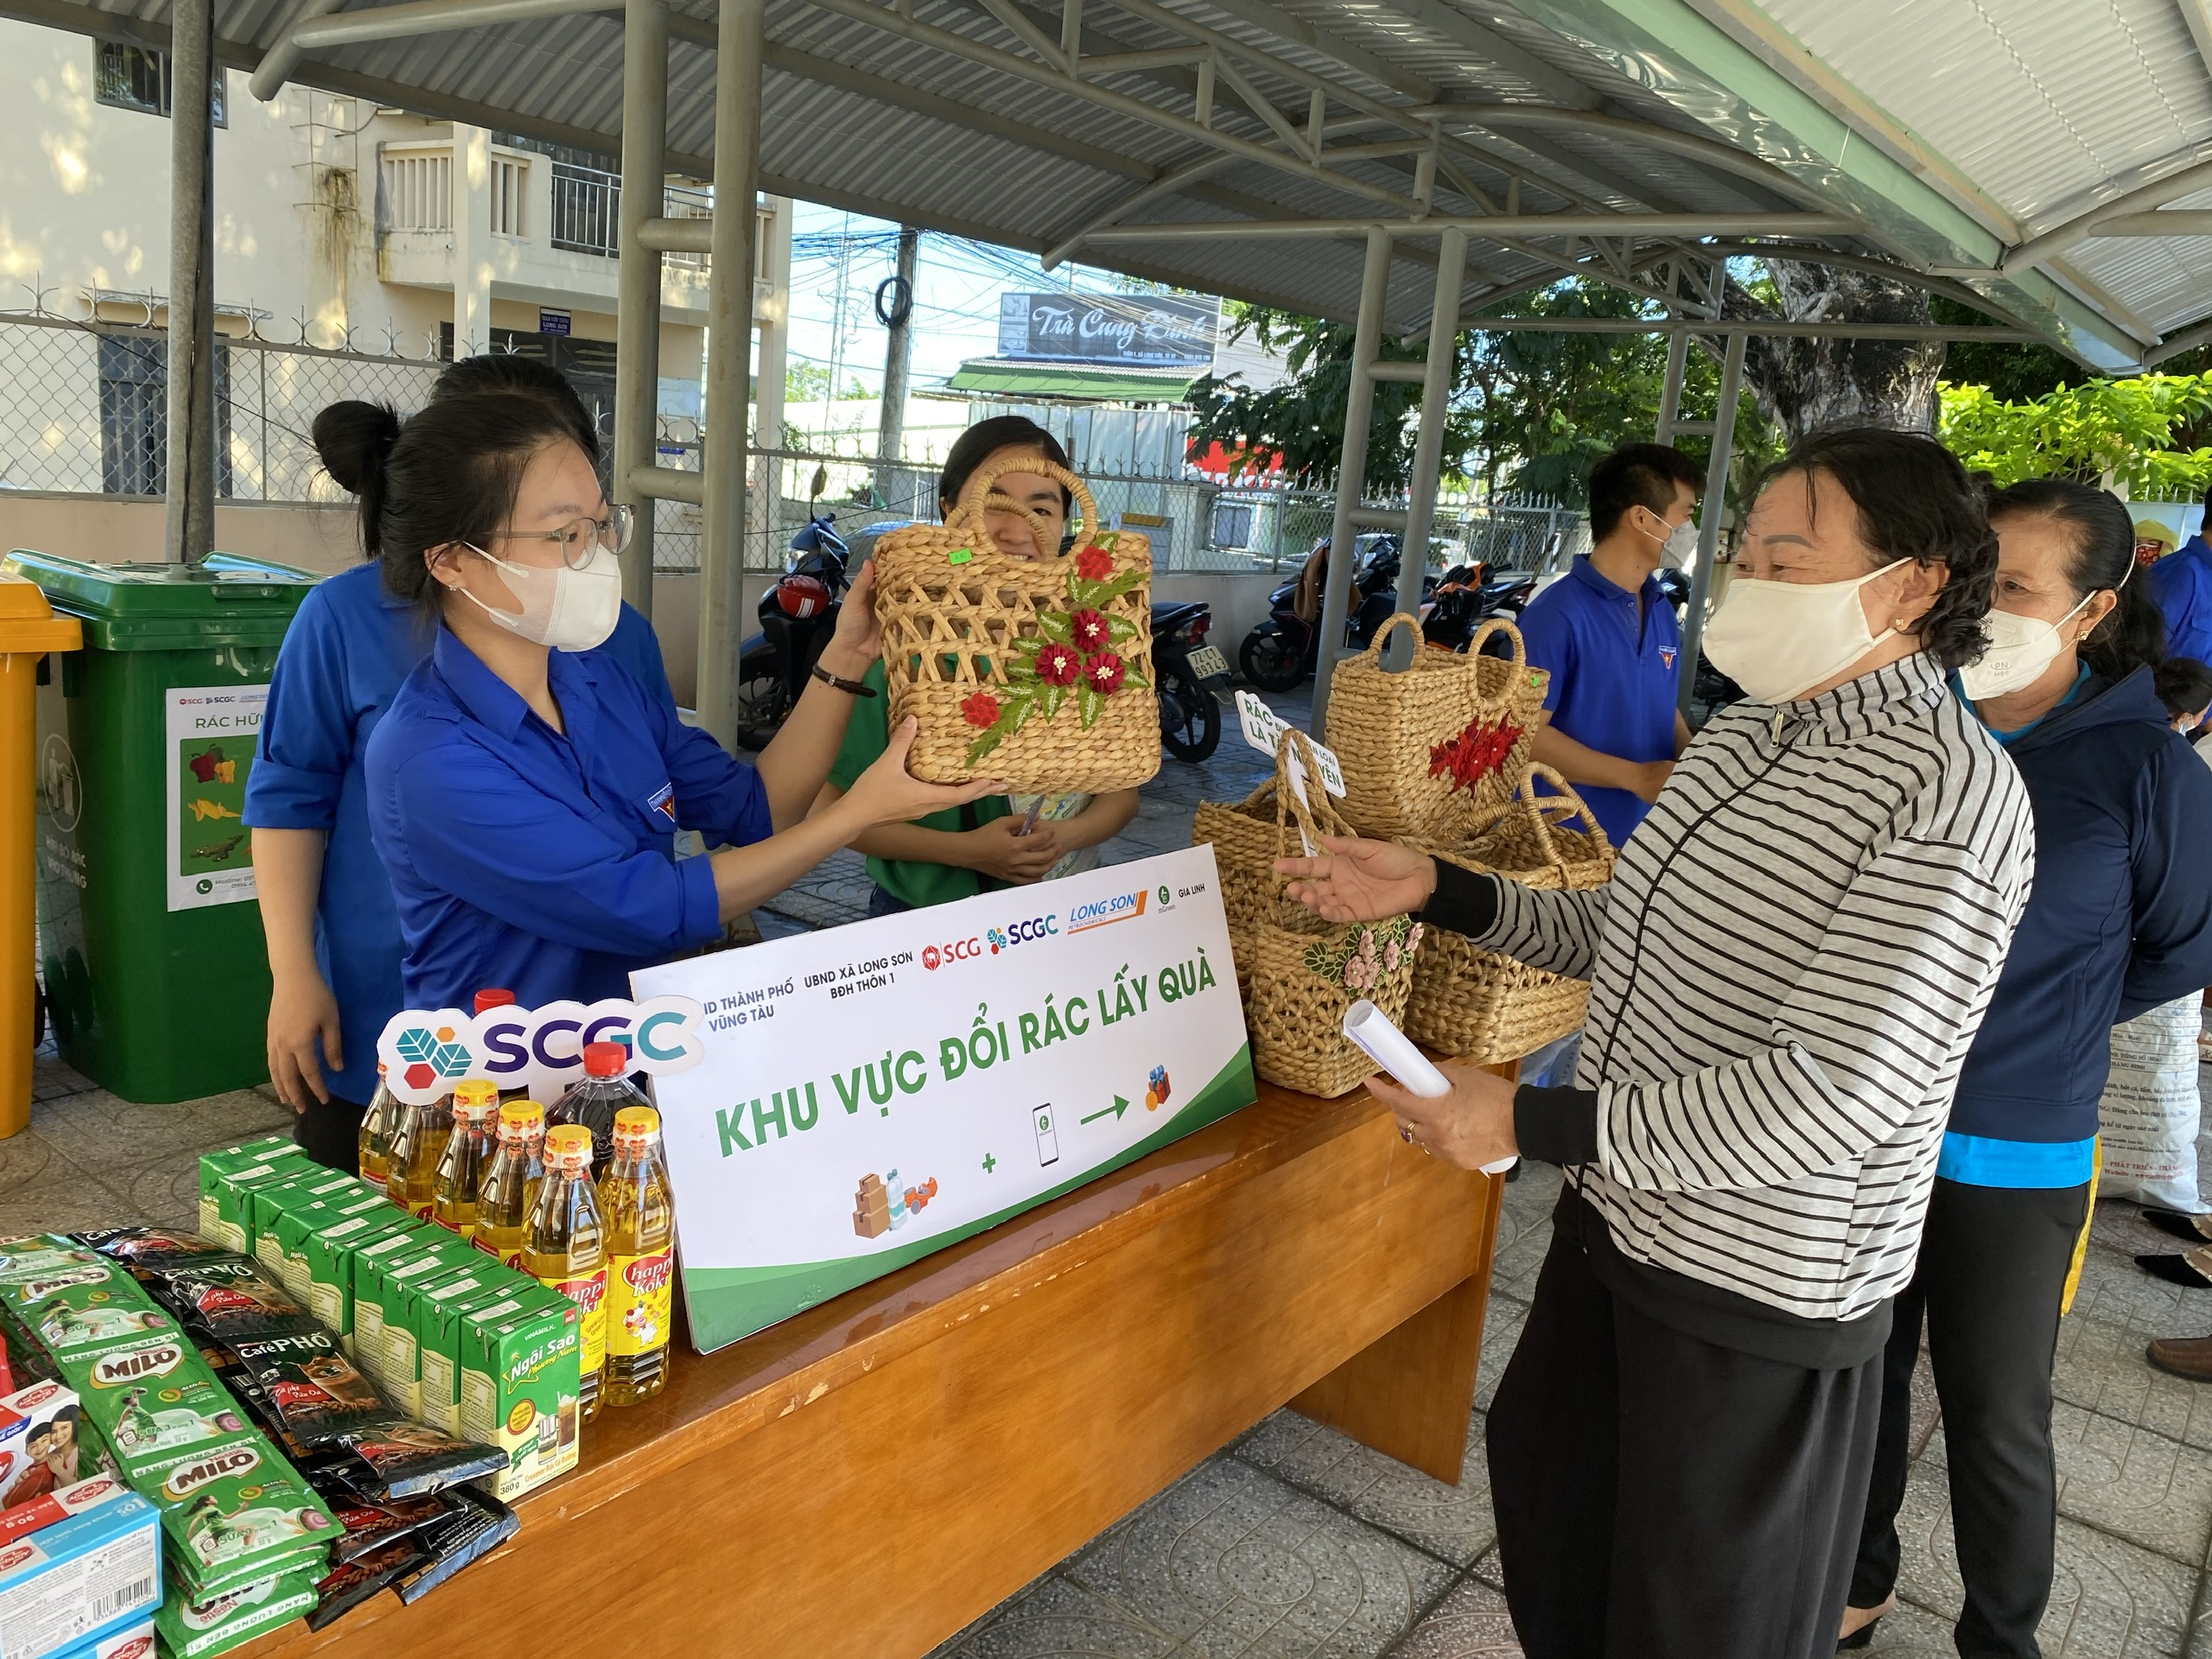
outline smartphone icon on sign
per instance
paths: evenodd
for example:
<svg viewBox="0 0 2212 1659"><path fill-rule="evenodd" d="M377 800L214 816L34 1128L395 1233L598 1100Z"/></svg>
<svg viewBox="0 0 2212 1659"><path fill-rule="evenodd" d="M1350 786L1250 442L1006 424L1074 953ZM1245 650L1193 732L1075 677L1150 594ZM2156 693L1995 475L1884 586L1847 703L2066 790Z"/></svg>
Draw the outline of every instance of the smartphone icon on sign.
<svg viewBox="0 0 2212 1659"><path fill-rule="evenodd" d="M1033 1125L1037 1141L1040 1166L1047 1166L1056 1162L1058 1155L1053 1109L1048 1103L1033 1109Z"/></svg>

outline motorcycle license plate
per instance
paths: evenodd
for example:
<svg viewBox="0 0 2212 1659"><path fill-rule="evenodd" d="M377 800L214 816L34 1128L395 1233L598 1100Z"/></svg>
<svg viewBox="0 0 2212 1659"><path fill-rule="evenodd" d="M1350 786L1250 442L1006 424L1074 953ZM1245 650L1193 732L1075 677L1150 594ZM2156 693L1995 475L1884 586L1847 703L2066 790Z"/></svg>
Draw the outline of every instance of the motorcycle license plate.
<svg viewBox="0 0 2212 1659"><path fill-rule="evenodd" d="M1217 648L1208 645L1198 647L1190 652L1187 660L1193 674L1203 682L1217 677L1226 677L1229 672L1229 663Z"/></svg>

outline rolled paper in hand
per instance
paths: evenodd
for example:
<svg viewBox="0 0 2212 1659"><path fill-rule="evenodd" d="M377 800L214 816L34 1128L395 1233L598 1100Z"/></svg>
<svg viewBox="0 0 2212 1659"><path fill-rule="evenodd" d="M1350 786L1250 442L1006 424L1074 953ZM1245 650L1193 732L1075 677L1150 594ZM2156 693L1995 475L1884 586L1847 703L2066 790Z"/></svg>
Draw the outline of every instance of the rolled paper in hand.
<svg viewBox="0 0 2212 1659"><path fill-rule="evenodd" d="M1362 999L1348 1007L1343 1020L1344 1034L1409 1092L1424 1098L1441 1097L1451 1091L1450 1081L1370 1000ZM1510 1157L1481 1166L1484 1173L1496 1175L1510 1169L1518 1157Z"/></svg>

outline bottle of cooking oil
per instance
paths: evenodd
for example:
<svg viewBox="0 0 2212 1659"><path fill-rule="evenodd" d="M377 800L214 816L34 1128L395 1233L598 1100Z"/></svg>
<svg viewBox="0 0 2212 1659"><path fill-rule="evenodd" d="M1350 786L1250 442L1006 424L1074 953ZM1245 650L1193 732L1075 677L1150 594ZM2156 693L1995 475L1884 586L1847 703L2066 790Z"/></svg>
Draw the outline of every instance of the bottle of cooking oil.
<svg viewBox="0 0 2212 1659"><path fill-rule="evenodd" d="M544 1116L541 1106L526 1099L501 1105L499 1112L497 1147L480 1184L474 1246L512 1268L519 1264L527 1227L542 1184Z"/></svg>
<svg viewBox="0 0 2212 1659"><path fill-rule="evenodd" d="M378 1065L378 1084L363 1118L358 1137L358 1172L365 1180L381 1187L386 1183L391 1135L397 1106L385 1080L385 1066Z"/></svg>
<svg viewBox="0 0 2212 1659"><path fill-rule="evenodd" d="M601 1180L598 1197L607 1231L608 1268L606 1371L603 1387L607 1403L620 1408L652 1397L664 1386L671 1330L673 1258L673 1211L657 1110L649 1107L629 1107L618 1111L613 1122L613 1163Z"/></svg>
<svg viewBox="0 0 2212 1659"><path fill-rule="evenodd" d="M425 1108L394 1099L389 1109L384 1185L387 1198L394 1205L404 1210L407 1206L405 1176L418 1120ZM441 1105L450 1105L448 1096Z"/></svg>
<svg viewBox="0 0 2212 1659"><path fill-rule="evenodd" d="M459 1235L465 1242L472 1240L478 1217L481 1181L496 1148L496 1122L501 1109L496 1088L480 1078L457 1087L453 1105L454 1128L434 1179L432 1220Z"/></svg>
<svg viewBox="0 0 2212 1659"><path fill-rule="evenodd" d="M414 1109L408 1120L404 1163L395 1165L387 1182L387 1192L396 1180L402 1191L396 1201L418 1218L429 1219L434 1216L437 1175L454 1132L454 1109L457 1101L497 1102L497 1088L489 1079L473 1077L458 1082L452 1094L435 1103Z"/></svg>
<svg viewBox="0 0 2212 1659"><path fill-rule="evenodd" d="M549 1125L582 1124L592 1132L594 1168L605 1171L613 1160L613 1123L618 1112L626 1108L651 1106L645 1096L626 1079L631 1053L626 1046L613 1041L586 1044L582 1055L586 1076L569 1086L547 1114Z"/></svg>
<svg viewBox="0 0 2212 1659"><path fill-rule="evenodd" d="M585 1422L597 1415L607 1343L605 1234L591 1178L590 1131L579 1124L550 1127L545 1137L545 1174L525 1234L521 1269L569 1298L580 1308L580 1402Z"/></svg>

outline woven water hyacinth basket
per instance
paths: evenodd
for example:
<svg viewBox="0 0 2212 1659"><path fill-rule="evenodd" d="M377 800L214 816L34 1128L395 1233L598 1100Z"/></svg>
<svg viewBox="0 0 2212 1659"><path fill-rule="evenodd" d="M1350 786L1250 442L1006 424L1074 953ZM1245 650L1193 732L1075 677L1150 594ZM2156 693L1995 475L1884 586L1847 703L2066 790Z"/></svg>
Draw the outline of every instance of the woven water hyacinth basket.
<svg viewBox="0 0 2212 1659"><path fill-rule="evenodd" d="M1478 808L1504 798L1522 766L1541 716L1545 678L1529 669L1519 631L1500 618L1483 624L1464 654L1425 647L1416 617L1399 613L1378 630L1364 652L1338 663L1332 676L1325 737L1342 763L1347 786L1344 813L1363 836L1450 842L1459 841ZM1401 626L1411 630L1415 649L1409 667L1393 672L1381 664L1387 640ZM1510 660L1480 654L1484 640L1501 631L1513 647Z"/></svg>
<svg viewBox="0 0 2212 1659"><path fill-rule="evenodd" d="M1352 1002L1367 997L1394 1021L1402 1020L1425 930L1406 915L1344 925L1327 923L1305 906L1281 897L1278 879L1278 898L1253 926L1249 938L1251 974L1244 996L1255 1071L1270 1082L1323 1097L1340 1096L1376 1072L1375 1062L1343 1034L1343 1017ZM1276 844L1284 857L1303 851L1287 827L1293 816L1316 845L1325 830L1285 785L1276 790Z"/></svg>
<svg viewBox="0 0 2212 1659"><path fill-rule="evenodd" d="M1585 1020L1589 983L1529 966L1508 957L1479 950L1464 937L1445 929L1431 930L1420 956L1402 1027L1414 1039L1441 1052L1489 1065L1518 1058L1578 1028ZM1432 855L1471 871L1494 873L1541 889L1584 889L1601 885L1611 877L1614 856L1602 830L1569 785L1551 768L1526 767L1516 798L1484 810L1471 840L1456 848L1423 847ZM1535 797L1529 785L1539 777L1560 792L1557 797ZM1581 817L1586 830L1565 828L1564 819Z"/></svg>
<svg viewBox="0 0 2212 1659"><path fill-rule="evenodd" d="M1194 818L1192 845L1213 845L1224 908L1233 943L1246 936L1262 917L1271 912L1280 895L1281 883L1272 867L1281 855L1274 797L1287 787L1288 758L1294 744L1307 746L1300 764L1308 784L1311 816L1319 834L1347 837L1356 833L1317 780L1319 769L1304 734L1286 730L1278 746L1275 775L1236 804L1201 801Z"/></svg>
<svg viewBox="0 0 2212 1659"><path fill-rule="evenodd" d="M908 767L915 777L939 783L990 777L1014 791L1100 793L1137 786L1157 772L1160 752L1157 705L1150 682L1149 550L1146 537L1130 531L1100 533L1096 504L1080 479L1040 457L1014 456L976 469L944 524L906 525L875 543L876 610L893 727L911 713L919 723ZM1081 524L1071 555L1027 560L1000 551L986 529L987 512L1027 511L989 487L1000 475L1016 472L1051 477L1075 495ZM1042 546L1050 527L1028 513Z"/></svg>

